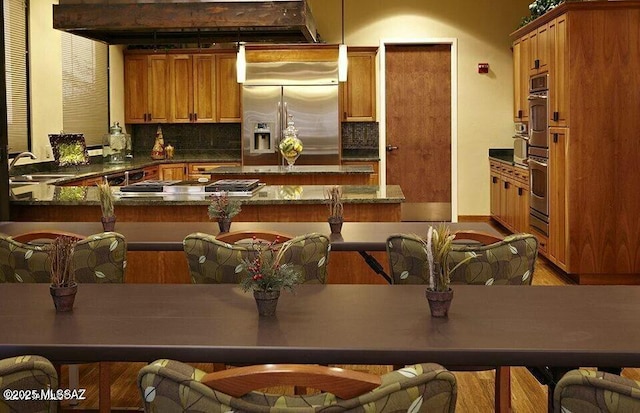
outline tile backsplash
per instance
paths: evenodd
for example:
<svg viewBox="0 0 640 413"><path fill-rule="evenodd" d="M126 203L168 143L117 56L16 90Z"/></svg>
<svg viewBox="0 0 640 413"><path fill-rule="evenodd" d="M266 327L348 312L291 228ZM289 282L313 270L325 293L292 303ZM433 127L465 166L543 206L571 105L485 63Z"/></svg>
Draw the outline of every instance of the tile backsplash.
<svg viewBox="0 0 640 413"><path fill-rule="evenodd" d="M170 144L180 152L191 151L222 150L237 150L239 155L241 148L241 123L217 123L215 124L161 124L165 146ZM134 155L149 153L154 144L158 124L136 124L127 126L128 131L131 135Z"/></svg>
<svg viewBox="0 0 640 413"><path fill-rule="evenodd" d="M377 149L379 144L379 124L376 122L342 122L342 145L343 149Z"/></svg>

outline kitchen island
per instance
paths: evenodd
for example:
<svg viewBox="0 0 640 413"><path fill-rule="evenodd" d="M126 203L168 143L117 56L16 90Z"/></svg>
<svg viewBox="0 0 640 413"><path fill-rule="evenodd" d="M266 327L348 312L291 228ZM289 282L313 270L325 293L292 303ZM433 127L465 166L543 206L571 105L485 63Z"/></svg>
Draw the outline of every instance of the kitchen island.
<svg viewBox="0 0 640 413"><path fill-rule="evenodd" d="M11 187L10 216L12 221L32 221L36 222L51 221L101 221L97 187L75 186L58 186L42 183ZM268 221L285 222L326 221L328 213L324 192L327 187L322 185L264 185L250 196L236 197L242 202L242 211L233 221L263 222ZM114 187L115 199L115 211L118 222L132 221L137 222L208 222L207 207L210 202L210 195L205 193L125 193ZM342 185L345 221L379 222L384 221L400 221L400 211L404 196L400 187L396 185L379 186L369 185Z"/></svg>

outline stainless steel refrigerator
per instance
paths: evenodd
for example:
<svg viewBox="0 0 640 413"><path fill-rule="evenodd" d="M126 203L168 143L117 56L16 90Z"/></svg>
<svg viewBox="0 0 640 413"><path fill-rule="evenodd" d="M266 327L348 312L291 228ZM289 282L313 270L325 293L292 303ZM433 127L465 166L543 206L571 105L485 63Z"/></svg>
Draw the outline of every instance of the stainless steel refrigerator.
<svg viewBox="0 0 640 413"><path fill-rule="evenodd" d="M301 155L296 161L296 165L337 165L340 161L340 143L337 71L335 64L316 63L300 63L255 64L247 66L247 80L243 88L243 119L242 136L244 165L285 165L278 149L283 130L287 127L287 119L291 115L304 149Z"/></svg>

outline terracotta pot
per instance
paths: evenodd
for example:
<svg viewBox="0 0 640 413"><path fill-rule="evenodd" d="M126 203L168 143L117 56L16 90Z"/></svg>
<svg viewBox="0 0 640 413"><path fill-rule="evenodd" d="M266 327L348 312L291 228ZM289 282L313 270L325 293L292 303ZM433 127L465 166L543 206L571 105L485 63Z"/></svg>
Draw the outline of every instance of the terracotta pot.
<svg viewBox="0 0 640 413"><path fill-rule="evenodd" d="M110 232L115 230L116 216L106 217L102 216L101 219L102 224L104 232Z"/></svg>
<svg viewBox="0 0 640 413"><path fill-rule="evenodd" d="M337 234L341 233L341 229L344 221L343 218L329 217L328 220L329 226L330 224L330 229L332 234Z"/></svg>
<svg viewBox="0 0 640 413"><path fill-rule="evenodd" d="M58 287L51 285L50 288L50 293L53 299L55 307L57 312L65 312L72 311L77 290L77 283L75 283L70 286L66 287Z"/></svg>
<svg viewBox="0 0 640 413"><path fill-rule="evenodd" d="M276 291L254 291L254 296L256 303L259 315L262 316L274 316L275 314L279 296L280 296L280 290Z"/></svg>
<svg viewBox="0 0 640 413"><path fill-rule="evenodd" d="M218 219L219 231L221 233L225 233L230 231L231 222L232 222L231 218L220 218Z"/></svg>
<svg viewBox="0 0 640 413"><path fill-rule="evenodd" d="M450 287L449 290L444 292L427 289L425 293L426 297L428 301L432 317L447 317L448 313L453 297L453 291Z"/></svg>

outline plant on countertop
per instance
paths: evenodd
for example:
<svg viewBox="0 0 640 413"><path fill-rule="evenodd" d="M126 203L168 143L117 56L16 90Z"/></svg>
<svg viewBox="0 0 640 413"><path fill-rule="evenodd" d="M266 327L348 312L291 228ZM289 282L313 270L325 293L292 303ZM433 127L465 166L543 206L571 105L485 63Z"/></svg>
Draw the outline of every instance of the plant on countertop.
<svg viewBox="0 0 640 413"><path fill-rule="evenodd" d="M48 252L49 254L51 282L51 286L57 288L73 286L76 282L72 266L72 256L76 243L76 241L73 237L62 236L55 239Z"/></svg>
<svg viewBox="0 0 640 413"><path fill-rule="evenodd" d="M210 204L208 207L208 217L213 220L229 219L237 215L241 210L241 205L240 201L234 199L230 199L227 192L222 192L221 194L213 196Z"/></svg>
<svg viewBox="0 0 640 413"><path fill-rule="evenodd" d="M422 241L425 247L430 271L429 285L429 289L433 291L444 292L450 290L450 274L463 264L476 257L476 253L470 252L468 256L452 268L449 268L449 253L453 247L453 241L456 235L450 232L450 228L444 224L440 224L435 229L430 225L426 239Z"/></svg>
<svg viewBox="0 0 640 413"><path fill-rule="evenodd" d="M326 196L329 209L329 222L343 222L343 216L342 189L340 186L332 186L325 191Z"/></svg>
<svg viewBox="0 0 640 413"><path fill-rule="evenodd" d="M99 195L99 199L102 213L102 217L107 218L115 217L114 208L114 196L111 189L109 183L105 181L106 182L97 184Z"/></svg>
<svg viewBox="0 0 640 413"><path fill-rule="evenodd" d="M250 259L243 259L240 268L243 273L240 283L241 287L244 291L262 292L279 291L283 289L292 291L294 286L302 282L301 274L289 263L281 264L282 258L290 243L279 244L279 239L276 237L275 241L269 242L253 239L251 247L255 252L255 256Z"/></svg>
<svg viewBox="0 0 640 413"><path fill-rule="evenodd" d="M566 0L536 0L529 4L530 16L524 17L521 22L519 28L525 25L546 13L565 1Z"/></svg>

